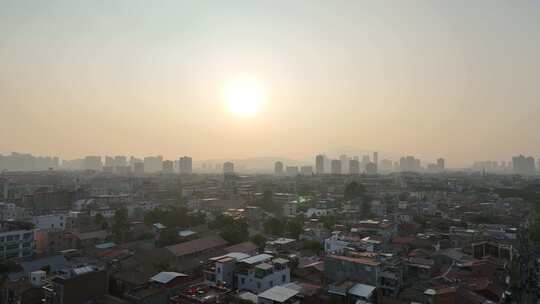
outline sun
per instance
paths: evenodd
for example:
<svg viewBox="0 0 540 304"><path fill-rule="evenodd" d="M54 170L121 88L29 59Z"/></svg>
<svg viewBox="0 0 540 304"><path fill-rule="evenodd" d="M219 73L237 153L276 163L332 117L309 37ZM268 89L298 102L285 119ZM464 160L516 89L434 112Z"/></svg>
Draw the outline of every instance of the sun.
<svg viewBox="0 0 540 304"><path fill-rule="evenodd" d="M241 81L236 81L228 85L225 92L225 98L229 111L237 116L246 117L252 117L256 116L265 101L266 97L265 93L261 86L256 81L250 80L239 80Z"/></svg>

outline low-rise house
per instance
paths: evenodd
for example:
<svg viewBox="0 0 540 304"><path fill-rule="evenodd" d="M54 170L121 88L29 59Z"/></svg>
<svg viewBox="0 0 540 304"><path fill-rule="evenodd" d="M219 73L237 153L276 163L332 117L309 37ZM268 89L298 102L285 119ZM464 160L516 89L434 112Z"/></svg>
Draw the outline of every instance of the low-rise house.
<svg viewBox="0 0 540 304"><path fill-rule="evenodd" d="M212 286L220 286L232 289L247 290L253 292L258 293L277 285L285 284L290 282L290 270L288 266L289 260L281 258L275 258L271 255L267 254L261 254L253 256L248 256L242 253L229 253L229 254L210 259L210 267L205 270L206 281Z"/></svg>
<svg viewBox="0 0 540 304"><path fill-rule="evenodd" d="M337 255L328 255L325 257L324 264L326 277L329 282L338 282L346 280L351 280L371 285L377 286L381 270L381 263L374 259L370 258L361 258Z"/></svg>
<svg viewBox="0 0 540 304"><path fill-rule="evenodd" d="M75 268L65 271L51 279L50 283L46 283L43 287L45 292L43 303L50 304L84 303L107 294L109 285L108 275L107 271L93 266L86 266Z"/></svg>
<svg viewBox="0 0 540 304"><path fill-rule="evenodd" d="M168 303L170 297L176 294L190 282L190 277L182 273L172 272L161 272L150 278L147 284L138 288L130 290L125 296L130 302L136 304L159 303Z"/></svg>

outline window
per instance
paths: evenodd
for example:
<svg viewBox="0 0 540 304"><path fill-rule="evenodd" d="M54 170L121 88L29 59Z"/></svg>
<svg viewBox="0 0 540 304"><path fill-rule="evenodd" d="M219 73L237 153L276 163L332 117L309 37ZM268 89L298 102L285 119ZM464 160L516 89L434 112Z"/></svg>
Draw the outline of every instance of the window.
<svg viewBox="0 0 540 304"><path fill-rule="evenodd" d="M261 283L259 282L257 282L257 289L260 289L261 287Z"/></svg>
<svg viewBox="0 0 540 304"><path fill-rule="evenodd" d="M269 283L269 286L272 287L274 286L272 279Z"/></svg>
<svg viewBox="0 0 540 304"><path fill-rule="evenodd" d="M286 280L286 275L282 275L282 282L284 283Z"/></svg>
<svg viewBox="0 0 540 304"><path fill-rule="evenodd" d="M245 284L245 278L242 277L241 279L241 283L242 285Z"/></svg>

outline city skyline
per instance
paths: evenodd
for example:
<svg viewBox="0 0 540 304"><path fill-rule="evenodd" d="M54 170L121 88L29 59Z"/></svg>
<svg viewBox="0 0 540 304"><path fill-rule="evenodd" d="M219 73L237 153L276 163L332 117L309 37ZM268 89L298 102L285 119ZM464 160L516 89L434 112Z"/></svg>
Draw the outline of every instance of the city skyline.
<svg viewBox="0 0 540 304"><path fill-rule="evenodd" d="M0 13L0 63L7 72L0 75L0 118L2 122L0 152L27 151L41 155L58 153L68 159L90 154L107 154L174 155L180 152L200 159L257 157L275 155L305 160L324 150L331 154L362 150L409 154L432 160L444 154L452 167L462 167L481 159L508 159L515 154L540 155L535 117L540 113L539 88L536 84L540 69L540 2L474 1L411 1L406 4L394 1L355 1L339 3L324 1L275 1L268 3L233 1L226 4L207 1L188 2L165 1L158 7L142 2L3 1Z"/></svg>

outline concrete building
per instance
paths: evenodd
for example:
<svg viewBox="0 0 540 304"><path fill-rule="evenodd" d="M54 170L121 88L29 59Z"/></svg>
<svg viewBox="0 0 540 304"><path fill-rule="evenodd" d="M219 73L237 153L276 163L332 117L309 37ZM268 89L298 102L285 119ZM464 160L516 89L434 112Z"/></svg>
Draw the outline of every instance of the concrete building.
<svg viewBox="0 0 540 304"><path fill-rule="evenodd" d="M174 173L174 162L169 160L164 160L162 164L162 172L168 174Z"/></svg>
<svg viewBox="0 0 540 304"><path fill-rule="evenodd" d="M154 173L161 172L163 168L163 157L161 156L148 156L150 157L145 157L143 161L144 163L144 171L148 173Z"/></svg>
<svg viewBox="0 0 540 304"><path fill-rule="evenodd" d="M212 285L224 284L232 289L247 290L256 293L260 293L273 287L279 285L290 283L290 270L288 266L289 260L281 258L274 258L272 255L266 254L255 255L250 257L241 253L228 253L230 254L210 259L213 263L210 268L205 271L205 277L207 282Z"/></svg>
<svg viewBox="0 0 540 304"><path fill-rule="evenodd" d="M349 173L357 175L361 173L360 167L360 163L358 159L353 159L349 161Z"/></svg>
<svg viewBox="0 0 540 304"><path fill-rule="evenodd" d="M299 170L297 166L287 166L286 169L286 175L291 176L295 176L299 174Z"/></svg>
<svg viewBox="0 0 540 304"><path fill-rule="evenodd" d="M84 159L83 163L84 168L82 169L88 170L101 171L103 164L102 166L101 157L99 156L86 156Z"/></svg>
<svg viewBox="0 0 540 304"><path fill-rule="evenodd" d="M34 253L35 249L35 230L30 227L30 226L23 223L15 222L3 222L0 231L0 257L7 259L31 257Z"/></svg>
<svg viewBox="0 0 540 304"><path fill-rule="evenodd" d="M107 271L99 269L93 266L84 266L66 271L52 279L51 282L47 282L43 287L45 294L43 303L48 304L87 303L95 299L108 293L108 288L109 280Z"/></svg>
<svg viewBox="0 0 540 304"><path fill-rule="evenodd" d="M513 172L516 174L523 174L525 175L534 173L536 168L535 163L535 161L533 157L526 157L522 155L517 156L512 158L512 162Z"/></svg>
<svg viewBox="0 0 540 304"><path fill-rule="evenodd" d="M342 174L342 170L341 161L339 159L335 159L331 161L331 174Z"/></svg>
<svg viewBox="0 0 540 304"><path fill-rule="evenodd" d="M179 173L182 174L191 174L192 172L192 158L187 156L186 156L179 158Z"/></svg>
<svg viewBox="0 0 540 304"><path fill-rule="evenodd" d="M283 175L284 171L284 164L280 161L276 161L274 165L274 174L278 176L279 176Z"/></svg>
<svg viewBox="0 0 540 304"><path fill-rule="evenodd" d="M309 176L313 174L313 167L311 166L302 166L300 169L300 174L302 175Z"/></svg>
<svg viewBox="0 0 540 304"><path fill-rule="evenodd" d="M223 172L225 175L234 174L234 163L230 162L225 162L223 165Z"/></svg>
<svg viewBox="0 0 540 304"><path fill-rule="evenodd" d="M324 174L325 172L324 164L325 162L325 156L323 155L317 155L315 160L316 164L315 173L318 174Z"/></svg>
<svg viewBox="0 0 540 304"><path fill-rule="evenodd" d="M145 167L143 162L135 162L133 166L134 168L134 170L133 170L136 175L141 175L145 173Z"/></svg>
<svg viewBox="0 0 540 304"><path fill-rule="evenodd" d="M374 162L370 162L366 164L365 170L366 174L371 175L376 175L377 173L377 166Z"/></svg>
<svg viewBox="0 0 540 304"><path fill-rule="evenodd" d="M437 169L441 172L443 172L445 169L445 160L446 159L441 158L437 159Z"/></svg>

